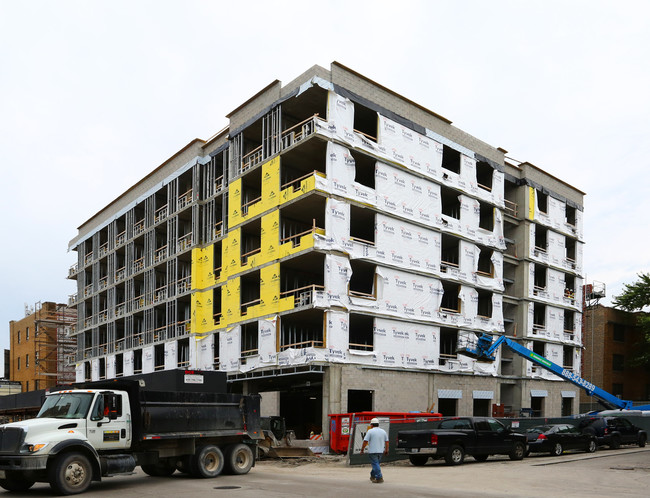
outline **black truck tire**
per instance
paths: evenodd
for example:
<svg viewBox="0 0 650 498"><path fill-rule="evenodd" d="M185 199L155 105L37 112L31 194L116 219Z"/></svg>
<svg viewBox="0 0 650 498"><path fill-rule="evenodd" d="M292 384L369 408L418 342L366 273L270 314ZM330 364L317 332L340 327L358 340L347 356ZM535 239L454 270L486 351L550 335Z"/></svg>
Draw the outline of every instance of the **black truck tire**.
<svg viewBox="0 0 650 498"><path fill-rule="evenodd" d="M48 469L48 478L50 486L57 494L64 495L69 495L83 493L89 488L92 480L92 467L88 458L80 453L72 452L62 454L56 457L52 464Z"/></svg>
<svg viewBox="0 0 650 498"><path fill-rule="evenodd" d="M409 455L409 460L412 465L417 466L424 466L430 458L426 455Z"/></svg>
<svg viewBox="0 0 650 498"><path fill-rule="evenodd" d="M645 434L641 434L638 439L638 446L641 447L645 447L646 445L647 437Z"/></svg>
<svg viewBox="0 0 650 498"><path fill-rule="evenodd" d="M561 444L556 442L551 450L551 456L561 456L564 450Z"/></svg>
<svg viewBox="0 0 650 498"><path fill-rule="evenodd" d="M225 472L229 474L238 475L242 475L248 473L252 467L254 462L254 456L252 450L248 445L242 443L240 444L234 444L227 447L225 451Z"/></svg>
<svg viewBox="0 0 650 498"><path fill-rule="evenodd" d="M19 475L15 473L10 471L6 471L4 479L0 479L0 487L8 491L17 492L27 491L29 489L34 485L35 481L30 480L26 479Z"/></svg>
<svg viewBox="0 0 650 498"><path fill-rule="evenodd" d="M595 440L590 440L587 446L586 451L589 453L594 453L597 449L597 444Z"/></svg>
<svg viewBox="0 0 650 498"><path fill-rule="evenodd" d="M143 471L150 476L155 477L167 477L172 475L176 470L176 462L168 460L163 460L155 464L150 464L142 465L141 467Z"/></svg>
<svg viewBox="0 0 650 498"><path fill-rule="evenodd" d="M218 476L224 468L224 456L220 449L214 445L207 445L202 447L198 448L190 463L190 472L194 477L203 478L213 478Z"/></svg>
<svg viewBox="0 0 650 498"><path fill-rule="evenodd" d="M462 464L464 460L464 456L465 452L462 446L455 444L451 445L445 457L445 461L447 465L458 465Z"/></svg>
<svg viewBox="0 0 650 498"><path fill-rule="evenodd" d="M526 449L524 443L518 441L514 443L510 453L509 454L509 458L512 460L521 460L525 457Z"/></svg>

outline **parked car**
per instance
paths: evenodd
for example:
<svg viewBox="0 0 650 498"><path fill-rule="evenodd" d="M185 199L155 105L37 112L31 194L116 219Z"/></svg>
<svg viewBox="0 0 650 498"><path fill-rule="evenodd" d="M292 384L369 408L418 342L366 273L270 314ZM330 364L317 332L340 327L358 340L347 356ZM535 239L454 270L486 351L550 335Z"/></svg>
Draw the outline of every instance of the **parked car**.
<svg viewBox="0 0 650 498"><path fill-rule="evenodd" d="M534 427L527 430L526 434L528 438L528 452L545 452L555 456L559 456L566 450L582 450L592 453L596 451L597 447L597 439L595 435L583 432L575 426L567 424L554 424L550 425L543 425Z"/></svg>
<svg viewBox="0 0 650 498"><path fill-rule="evenodd" d="M623 444L638 444L639 447L645 447L647 440L647 432L639 427L631 423L628 419L621 417L590 417L580 421L579 427L582 432L595 435L599 445L606 445L613 449L617 449Z"/></svg>
<svg viewBox="0 0 650 498"><path fill-rule="evenodd" d="M419 430L407 430L398 432L398 451L408 454L410 462L417 466L425 465L429 458L439 459L443 457L448 465L459 465L463 463L465 454L471 454L476 461L484 462L490 455L499 454L506 454L513 460L521 460L526 455L526 435L514 432L496 419L484 417L454 417L444 419L436 423L433 429Z"/></svg>

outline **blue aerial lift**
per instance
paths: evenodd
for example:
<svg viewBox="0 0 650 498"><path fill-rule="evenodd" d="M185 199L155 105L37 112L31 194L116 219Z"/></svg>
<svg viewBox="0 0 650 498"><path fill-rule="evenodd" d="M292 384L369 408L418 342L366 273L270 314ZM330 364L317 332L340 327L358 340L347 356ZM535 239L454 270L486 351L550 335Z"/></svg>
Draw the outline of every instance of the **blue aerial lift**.
<svg viewBox="0 0 650 498"><path fill-rule="evenodd" d="M605 391L579 376L574 372L557 365L546 358L524 347L517 342L501 334L493 343L493 335L481 332L476 343L460 344L457 352L476 359L478 361L495 361L495 353L500 346L504 345L513 352L585 390L588 395L596 397L608 408L630 410L650 410L650 405L645 405L634 407L632 401L623 400Z"/></svg>

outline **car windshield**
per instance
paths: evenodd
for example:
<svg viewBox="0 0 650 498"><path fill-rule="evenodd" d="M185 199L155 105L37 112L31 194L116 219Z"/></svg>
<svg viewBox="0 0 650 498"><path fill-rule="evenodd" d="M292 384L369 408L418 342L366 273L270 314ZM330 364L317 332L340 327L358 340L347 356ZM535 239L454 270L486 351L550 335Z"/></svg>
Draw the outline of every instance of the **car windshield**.
<svg viewBox="0 0 650 498"><path fill-rule="evenodd" d="M85 418L87 414L94 395L93 393L64 393L60 394L54 394L48 395L42 407L36 418L53 418L72 419Z"/></svg>

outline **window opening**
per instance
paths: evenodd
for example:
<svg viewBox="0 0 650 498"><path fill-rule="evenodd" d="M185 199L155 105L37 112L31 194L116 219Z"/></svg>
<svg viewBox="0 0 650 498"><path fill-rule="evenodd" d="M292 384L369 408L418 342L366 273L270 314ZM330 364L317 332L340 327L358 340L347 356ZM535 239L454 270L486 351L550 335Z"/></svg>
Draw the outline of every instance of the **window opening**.
<svg viewBox="0 0 650 498"><path fill-rule="evenodd" d="M374 319L372 316L359 314L349 314L349 348L352 350L372 351L374 347Z"/></svg>
<svg viewBox="0 0 650 498"><path fill-rule="evenodd" d="M478 161L476 164L477 182L478 186L484 190L491 191L493 183L494 169L486 162L482 161Z"/></svg>
<svg viewBox="0 0 650 498"><path fill-rule="evenodd" d="M460 174L460 168L461 156L460 152L446 145L443 145L443 151L442 166L443 168L458 174Z"/></svg>

